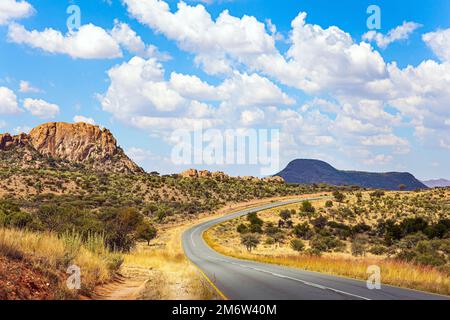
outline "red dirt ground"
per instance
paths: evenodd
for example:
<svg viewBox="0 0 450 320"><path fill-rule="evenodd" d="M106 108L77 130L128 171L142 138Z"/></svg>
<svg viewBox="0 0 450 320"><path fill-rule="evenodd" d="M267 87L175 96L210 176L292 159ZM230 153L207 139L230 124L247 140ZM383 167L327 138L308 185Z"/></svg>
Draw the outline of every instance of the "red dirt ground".
<svg viewBox="0 0 450 320"><path fill-rule="evenodd" d="M37 270L28 262L17 260L12 260L2 256L0 256L0 300L44 300L53 299L55 294L55 289L48 277L41 272Z"/></svg>

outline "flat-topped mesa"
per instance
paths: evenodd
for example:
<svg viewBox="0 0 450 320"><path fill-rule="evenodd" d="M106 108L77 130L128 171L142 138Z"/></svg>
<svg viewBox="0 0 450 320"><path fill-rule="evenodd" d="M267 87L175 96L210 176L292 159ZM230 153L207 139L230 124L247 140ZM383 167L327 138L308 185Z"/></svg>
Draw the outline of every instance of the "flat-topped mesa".
<svg viewBox="0 0 450 320"><path fill-rule="evenodd" d="M60 122L52 122L40 125L31 130L29 134L21 134L17 136L12 136L8 134L0 135L0 150L5 150L12 146L19 147L23 145L31 146L35 150L42 156L56 160L63 160L72 163L80 163L95 170L100 171L131 173L139 173L144 171L127 157L123 150L117 145L117 141L109 130L85 123L77 123L73 124Z"/></svg>

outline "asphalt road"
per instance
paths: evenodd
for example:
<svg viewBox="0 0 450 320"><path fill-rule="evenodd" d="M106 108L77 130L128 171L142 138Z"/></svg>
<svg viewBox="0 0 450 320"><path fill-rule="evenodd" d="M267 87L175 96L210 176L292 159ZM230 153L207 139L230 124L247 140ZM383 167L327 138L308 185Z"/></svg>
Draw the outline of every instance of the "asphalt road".
<svg viewBox="0 0 450 320"><path fill-rule="evenodd" d="M301 200L290 200L292 201L277 202L233 213L229 215L196 225L184 233L182 238L185 254L204 274L223 298L234 300L338 300L342 299L373 300L433 300L450 299L450 297L441 296L418 291L389 286L381 284L381 289L369 290L365 281L355 280L280 266L236 259L222 255L211 249L202 238L202 233L214 225L249 213L292 203L300 202ZM302 200L314 200L318 198L311 198Z"/></svg>

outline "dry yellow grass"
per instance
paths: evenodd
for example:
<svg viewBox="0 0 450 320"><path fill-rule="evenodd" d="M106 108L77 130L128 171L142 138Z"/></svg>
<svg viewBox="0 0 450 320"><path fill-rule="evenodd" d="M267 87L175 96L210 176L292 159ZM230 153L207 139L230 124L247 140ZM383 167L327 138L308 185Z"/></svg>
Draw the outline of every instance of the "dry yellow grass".
<svg viewBox="0 0 450 320"><path fill-rule="evenodd" d="M231 247L223 245L217 241L216 237L212 235L213 228L204 233L204 239L212 248L222 254L240 259L259 261L265 263L281 265L306 270L341 276L358 279L366 280L368 276L367 271L368 266L373 265L378 265L381 269L382 282L385 284L431 292L446 295L450 295L450 278L445 274L431 267L424 266L420 266L394 260L382 259L359 258L340 256L336 255L332 256L315 256L295 254L279 254L275 255L250 253L241 247Z"/></svg>
<svg viewBox="0 0 450 320"><path fill-rule="evenodd" d="M74 264L81 268L81 276L82 294L88 294L97 285L111 280L122 262L122 255L110 252L103 246L103 240L99 237L91 236L87 242L83 243L78 235L68 235L60 236L47 232L40 233L14 229L0 228L0 254L12 258L29 260L34 264L47 270L52 273L64 273L69 265Z"/></svg>
<svg viewBox="0 0 450 320"><path fill-rule="evenodd" d="M181 244L181 235L187 226L167 229L151 246L141 243L134 251L129 254L125 255L122 271L127 277L132 278L141 277L146 284L139 287L138 299L170 300L204 300L217 299L215 292L202 277L196 268L188 261L183 252Z"/></svg>

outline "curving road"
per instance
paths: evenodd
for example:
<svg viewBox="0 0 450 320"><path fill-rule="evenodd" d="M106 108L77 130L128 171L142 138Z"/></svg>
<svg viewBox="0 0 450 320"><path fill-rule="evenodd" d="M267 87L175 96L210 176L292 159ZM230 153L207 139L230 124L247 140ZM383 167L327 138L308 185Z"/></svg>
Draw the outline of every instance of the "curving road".
<svg viewBox="0 0 450 320"><path fill-rule="evenodd" d="M205 242L202 236L204 231L219 223L253 212L293 203L309 200L317 200L319 198L300 199L273 203L239 211L195 226L185 232L182 238L183 246L186 256L196 265L224 299L241 300L333 300L346 299L369 300L377 299L386 300L431 300L450 299L450 297L436 295L418 291L383 285L380 290L368 290L365 281L356 280L274 265L236 259L222 255L211 249Z"/></svg>

